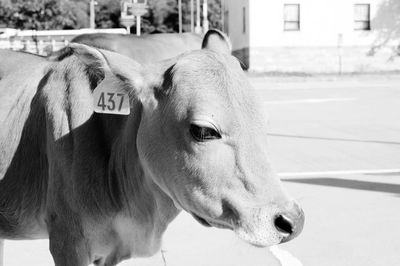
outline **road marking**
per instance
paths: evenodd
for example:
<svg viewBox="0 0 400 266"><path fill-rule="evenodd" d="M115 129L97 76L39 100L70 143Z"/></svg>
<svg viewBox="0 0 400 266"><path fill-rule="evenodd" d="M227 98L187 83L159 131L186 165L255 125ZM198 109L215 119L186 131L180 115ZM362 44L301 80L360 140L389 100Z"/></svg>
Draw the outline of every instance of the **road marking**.
<svg viewBox="0 0 400 266"><path fill-rule="evenodd" d="M299 104L303 103L308 104L324 103L329 102L339 102L350 101L354 101L357 99L355 98L317 98L313 99L303 99L291 100L271 101L264 101L265 104L275 105L282 104Z"/></svg>
<svg viewBox="0 0 400 266"><path fill-rule="evenodd" d="M291 254L289 251L281 249L276 245L269 248L269 249L271 252L279 262L280 262L281 266L303 266L302 262Z"/></svg>
<svg viewBox="0 0 400 266"><path fill-rule="evenodd" d="M163 259L164 266L167 266L167 261L165 256L166 250L165 249L161 249L162 261Z"/></svg>
<svg viewBox="0 0 400 266"><path fill-rule="evenodd" d="M334 175L342 175L363 174L400 174L400 169L375 169L371 170L346 170L328 171L324 171L302 172L284 172L278 173L278 176L283 177L311 177L315 176Z"/></svg>

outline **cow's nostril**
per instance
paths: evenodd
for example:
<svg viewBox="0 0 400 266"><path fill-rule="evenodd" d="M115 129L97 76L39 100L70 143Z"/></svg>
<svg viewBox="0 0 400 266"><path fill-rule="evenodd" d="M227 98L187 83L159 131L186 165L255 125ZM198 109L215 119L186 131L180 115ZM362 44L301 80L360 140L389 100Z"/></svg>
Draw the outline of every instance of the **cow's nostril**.
<svg viewBox="0 0 400 266"><path fill-rule="evenodd" d="M274 224L277 230L282 233L284 234L291 235L293 232L293 225L291 221L289 219L282 215L278 215L275 219Z"/></svg>

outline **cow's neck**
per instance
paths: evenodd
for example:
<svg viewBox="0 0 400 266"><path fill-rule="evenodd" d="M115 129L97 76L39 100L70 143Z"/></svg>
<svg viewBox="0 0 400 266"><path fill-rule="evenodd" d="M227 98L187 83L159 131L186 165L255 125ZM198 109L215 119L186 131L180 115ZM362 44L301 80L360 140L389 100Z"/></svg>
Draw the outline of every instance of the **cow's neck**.
<svg viewBox="0 0 400 266"><path fill-rule="evenodd" d="M174 219L179 212L174 205L172 201L152 180L143 168L139 158L136 143L137 132L140 124L142 107L138 103L132 110L131 114L126 120L123 127L120 132L118 137L113 142L110 153L109 170L108 180L109 186L109 192L114 203L118 205L120 210L134 219L140 224L146 226L150 225L161 233L165 230L167 225Z"/></svg>

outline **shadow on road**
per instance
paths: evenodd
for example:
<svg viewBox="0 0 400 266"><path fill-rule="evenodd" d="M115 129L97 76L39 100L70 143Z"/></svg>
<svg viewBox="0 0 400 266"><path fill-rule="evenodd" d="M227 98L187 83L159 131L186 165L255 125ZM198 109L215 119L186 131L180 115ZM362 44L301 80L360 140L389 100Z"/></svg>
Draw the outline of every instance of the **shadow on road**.
<svg viewBox="0 0 400 266"><path fill-rule="evenodd" d="M400 142L389 141L371 140L350 139L348 138L337 138L325 137L309 136L295 135L285 134L281 134L269 133L268 136L281 137L293 138L310 139L324 140L339 141L353 142L370 143L383 144L400 145Z"/></svg>
<svg viewBox="0 0 400 266"><path fill-rule="evenodd" d="M372 191L390 193L397 194L397 196L400 196L400 185L398 184L372 182L366 181L354 180L335 178L305 178L299 179L282 179L282 181L292 182L297 183L318 185L334 187L347 188L352 189Z"/></svg>
<svg viewBox="0 0 400 266"><path fill-rule="evenodd" d="M364 175L375 176L399 176L400 178L400 173L398 172L390 172L386 173L364 173Z"/></svg>

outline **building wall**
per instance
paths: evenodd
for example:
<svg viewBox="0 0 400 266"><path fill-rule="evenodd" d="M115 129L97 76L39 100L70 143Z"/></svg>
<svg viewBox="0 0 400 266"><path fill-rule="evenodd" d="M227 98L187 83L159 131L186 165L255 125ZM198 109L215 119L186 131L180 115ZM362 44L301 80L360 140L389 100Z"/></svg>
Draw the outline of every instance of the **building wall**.
<svg viewBox="0 0 400 266"><path fill-rule="evenodd" d="M351 72L384 71L400 70L399 54L400 32L400 0L288 0L250 0L250 35L249 39L250 55L250 69L262 71L303 72L334 72L338 71ZM371 31L360 31L354 30L354 4L370 4ZM284 4L300 4L300 31L284 31ZM230 0L232 4L237 1Z"/></svg>
<svg viewBox="0 0 400 266"><path fill-rule="evenodd" d="M345 46L371 45L377 36L376 22L374 19L385 0L298 0L294 1L286 0L277 0L269 1L251 0L251 32L250 43L252 47L279 46L337 46L341 34L341 42ZM300 4L300 31L283 31L283 5L291 3ZM353 29L354 25L354 4L363 3L370 4L371 18L371 31L356 31Z"/></svg>
<svg viewBox="0 0 400 266"><path fill-rule="evenodd" d="M231 40L233 53L242 63L244 68L248 68L249 62L249 48L250 28L249 21L250 23L249 8L249 0L227 0L223 1L224 6L224 29L225 33L227 33Z"/></svg>

